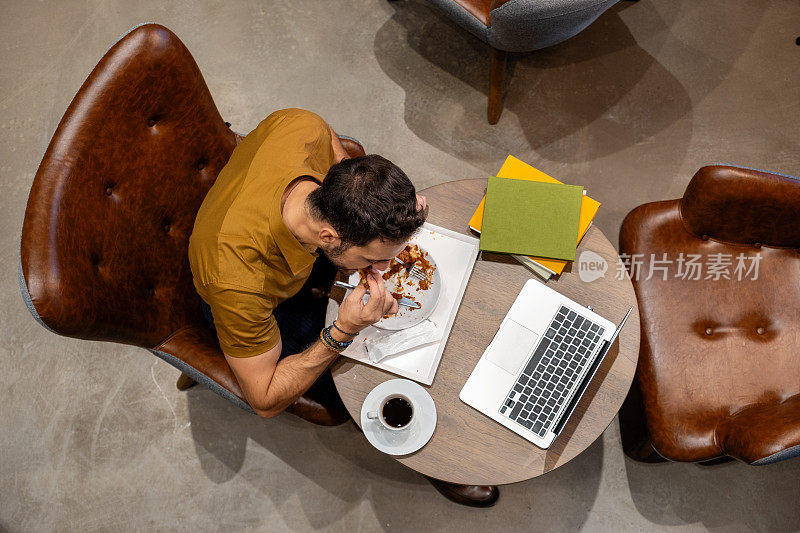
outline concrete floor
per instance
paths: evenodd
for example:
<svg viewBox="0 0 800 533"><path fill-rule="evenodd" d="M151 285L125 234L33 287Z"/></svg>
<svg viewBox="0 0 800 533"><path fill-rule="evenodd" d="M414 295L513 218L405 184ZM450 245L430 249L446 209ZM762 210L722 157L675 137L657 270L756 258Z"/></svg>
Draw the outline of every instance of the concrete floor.
<svg viewBox="0 0 800 533"><path fill-rule="evenodd" d="M0 199L0 273L0 365L0 531L164 530L529 530L787 531L800 529L800 459L758 468L736 463L710 467L682 464L641 465L623 457L616 423L578 459L543 477L503 488L501 500L492 510L465 509L443 499L420 476L371 448L352 426L319 429L286 414L267 422L241 411L206 390L176 391L177 371L140 348L62 338L43 330L26 312L15 281L18 241L29 186L52 132L77 89L107 48L132 25L157 21L174 30L195 56L223 116L244 133L275 108L295 106L316 110L339 131L362 139L370 151L386 155L405 169L418 187L494 173L509 152L568 182L582 184L604 204L595 222L614 243L623 215L640 202L679 197L694 171L706 163L734 163L800 175L798 115L800 5L794 0L688 0L621 2L576 39L516 61L502 118L495 127L485 123L488 50L419 0L315 0L181 1L64 0L2 3L0 27Z"/></svg>

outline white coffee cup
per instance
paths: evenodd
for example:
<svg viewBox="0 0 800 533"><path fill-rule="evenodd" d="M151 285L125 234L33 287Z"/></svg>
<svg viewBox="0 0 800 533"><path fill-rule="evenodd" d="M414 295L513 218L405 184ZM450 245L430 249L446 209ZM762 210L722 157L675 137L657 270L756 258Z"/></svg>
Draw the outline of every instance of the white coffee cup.
<svg viewBox="0 0 800 533"><path fill-rule="evenodd" d="M379 403L379 407L377 411L369 411L366 418L376 420L386 429L392 431L402 431L411 427L416 419L415 417L417 409L413 401L405 395L397 393L392 393L384 397Z"/></svg>

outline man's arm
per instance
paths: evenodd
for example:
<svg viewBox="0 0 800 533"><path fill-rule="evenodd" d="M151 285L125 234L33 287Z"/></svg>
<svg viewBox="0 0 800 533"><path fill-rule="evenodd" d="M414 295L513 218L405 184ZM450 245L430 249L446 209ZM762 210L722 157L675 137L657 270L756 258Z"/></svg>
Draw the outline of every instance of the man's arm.
<svg viewBox="0 0 800 533"><path fill-rule="evenodd" d="M282 345L280 341L274 348L260 355L244 358L225 356L235 375L249 404L258 415L268 418L276 416L297 400L339 355L326 347L318 339L311 347L300 353L290 355L279 361ZM367 302L362 302L366 289L361 283L342 303L336 323L345 331L356 333L381 319L383 315L397 311L397 303L384 284L371 274L367 279L370 289L370 296ZM339 341L347 342L353 339L333 328L330 335Z"/></svg>
<svg viewBox="0 0 800 533"><path fill-rule="evenodd" d="M279 340L278 344L267 352L253 357L239 358L226 355L226 359L231 367L249 404L258 415L267 418L274 417L295 402L314 382L325 369L337 358L338 354L328 349L318 340L304 352L288 356L282 360L278 361L283 344ZM351 338L337 337L333 331L331 335L337 340L348 342Z"/></svg>

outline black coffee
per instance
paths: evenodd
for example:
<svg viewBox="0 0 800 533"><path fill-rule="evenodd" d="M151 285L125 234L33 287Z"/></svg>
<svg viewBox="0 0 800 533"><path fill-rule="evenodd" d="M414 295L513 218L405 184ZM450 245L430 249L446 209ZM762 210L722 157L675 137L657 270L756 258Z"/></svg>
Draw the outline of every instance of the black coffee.
<svg viewBox="0 0 800 533"><path fill-rule="evenodd" d="M384 405L382 411L382 415L387 425L397 428L404 427L410 423L413 413L413 409L410 403L405 398L395 397L387 401Z"/></svg>

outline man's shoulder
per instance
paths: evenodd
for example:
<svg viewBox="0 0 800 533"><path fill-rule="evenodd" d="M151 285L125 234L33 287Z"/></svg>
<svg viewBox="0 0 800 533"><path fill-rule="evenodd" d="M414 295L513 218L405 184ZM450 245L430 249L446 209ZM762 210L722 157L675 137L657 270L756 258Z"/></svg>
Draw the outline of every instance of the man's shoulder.
<svg viewBox="0 0 800 533"><path fill-rule="evenodd" d="M323 135L330 130L327 124L318 114L308 110L297 108L287 108L273 112L263 120L261 122L254 132L262 141L275 132L290 135L294 132L316 136Z"/></svg>
<svg viewBox="0 0 800 533"><path fill-rule="evenodd" d="M300 108L286 108L275 111L265 118L265 120L287 119L304 121L308 121L309 123L326 124L322 117L312 111Z"/></svg>
<svg viewBox="0 0 800 533"><path fill-rule="evenodd" d="M216 231L194 234L190 237L188 254L193 276L197 285L223 284L229 287L258 292L264 288L265 270L268 257L274 252L269 242L258 243L250 234L230 234Z"/></svg>
<svg viewBox="0 0 800 533"><path fill-rule="evenodd" d="M271 248L271 239L266 235L268 242L258 243L251 235L219 233L217 241L216 254L218 263L217 272L217 278L218 282L248 290L259 292L263 291L264 287L266 265L268 258L273 252Z"/></svg>

